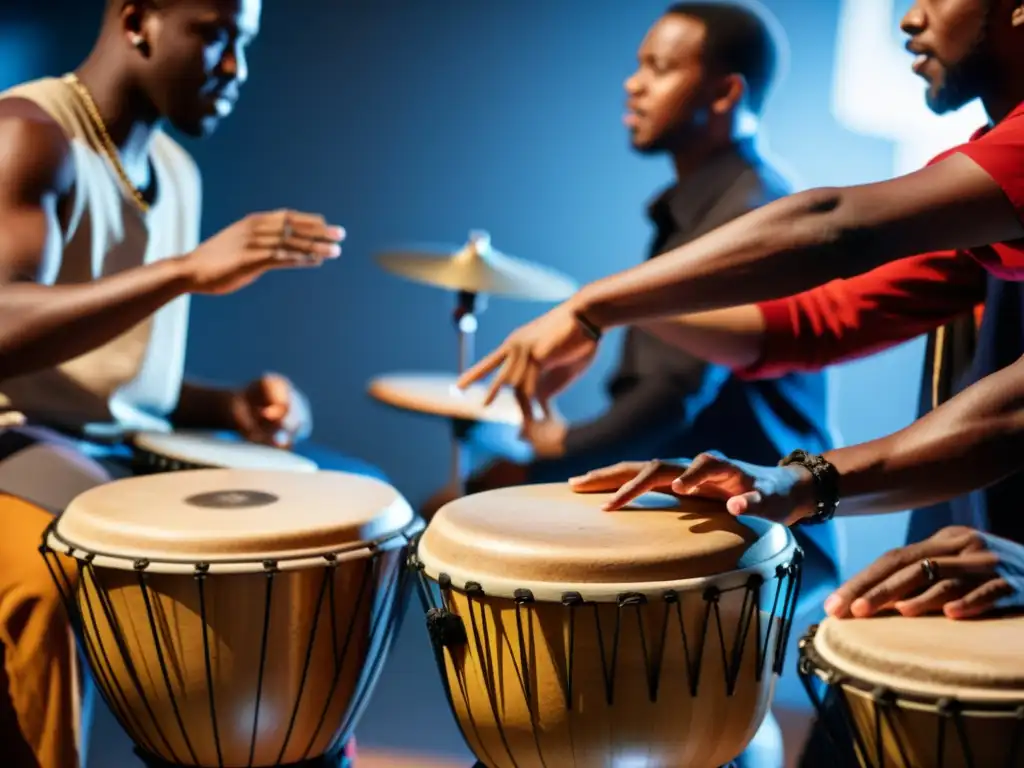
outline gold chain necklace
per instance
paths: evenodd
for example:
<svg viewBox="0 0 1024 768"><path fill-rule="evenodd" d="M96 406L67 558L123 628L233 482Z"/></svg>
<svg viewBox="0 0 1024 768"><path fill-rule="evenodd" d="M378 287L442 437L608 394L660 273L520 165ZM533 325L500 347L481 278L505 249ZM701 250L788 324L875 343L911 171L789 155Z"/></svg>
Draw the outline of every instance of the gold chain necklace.
<svg viewBox="0 0 1024 768"><path fill-rule="evenodd" d="M148 212L150 206L143 194L132 182L121 162L117 148L110 136L96 104L87 88L81 82L73 72L64 76L63 80L72 87L81 100L100 135L105 152L125 188L129 190L139 208L144 212Z"/></svg>

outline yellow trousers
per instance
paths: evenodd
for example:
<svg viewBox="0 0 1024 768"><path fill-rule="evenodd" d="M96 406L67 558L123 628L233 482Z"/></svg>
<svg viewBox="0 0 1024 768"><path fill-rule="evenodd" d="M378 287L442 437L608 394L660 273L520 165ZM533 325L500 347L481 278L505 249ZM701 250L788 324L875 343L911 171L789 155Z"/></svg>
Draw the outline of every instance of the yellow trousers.
<svg viewBox="0 0 1024 768"><path fill-rule="evenodd" d="M4 655L0 675L0 752L4 753L3 765L9 768L75 768L79 765L78 744L79 707L77 662L68 620L60 595L39 549L44 530L53 518L50 513L11 496L0 495L0 643ZM74 586L78 569L72 560L64 558L64 569Z"/></svg>

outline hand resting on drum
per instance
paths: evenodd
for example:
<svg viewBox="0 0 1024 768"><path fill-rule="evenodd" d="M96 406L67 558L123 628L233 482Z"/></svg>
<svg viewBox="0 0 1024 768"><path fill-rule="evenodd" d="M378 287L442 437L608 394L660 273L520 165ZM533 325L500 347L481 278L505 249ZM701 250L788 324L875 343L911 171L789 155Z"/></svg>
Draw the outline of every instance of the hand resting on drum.
<svg viewBox="0 0 1024 768"><path fill-rule="evenodd" d="M907 617L939 612L952 619L973 618L995 610L1024 607L1024 545L967 527L952 526L943 529L926 540L889 551L837 590L825 603L825 610L830 616L864 618L890 608Z"/></svg>
<svg viewBox="0 0 1024 768"><path fill-rule="evenodd" d="M789 525L796 523L814 511L813 488L811 474L800 467L764 467L733 460L716 453L703 453L691 460L656 460L648 462L626 462L589 472L569 480L572 489L581 493L618 491L603 507L608 511L621 509L645 492L656 491L725 501L727 509L732 515L753 515Z"/></svg>

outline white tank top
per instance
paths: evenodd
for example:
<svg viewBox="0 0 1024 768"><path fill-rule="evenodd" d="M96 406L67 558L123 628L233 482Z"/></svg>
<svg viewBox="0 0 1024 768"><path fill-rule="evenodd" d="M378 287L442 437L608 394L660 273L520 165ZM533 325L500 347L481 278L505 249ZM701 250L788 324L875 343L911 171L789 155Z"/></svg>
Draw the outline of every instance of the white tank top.
<svg viewBox="0 0 1024 768"><path fill-rule="evenodd" d="M150 155L157 182L157 198L147 212L141 211L124 187L104 151L101 137L76 91L60 78L46 78L29 82L0 93L0 98L19 97L34 101L60 124L71 141L75 172L61 259L40 281L47 285L83 283L190 251L198 244L200 218L201 184L198 169L186 150L160 130L153 136ZM33 422L77 429L96 434L138 429L166 429L166 418L176 407L183 378L190 298L186 295L170 302L146 320L105 345L51 369L0 382L0 412L22 412Z"/></svg>

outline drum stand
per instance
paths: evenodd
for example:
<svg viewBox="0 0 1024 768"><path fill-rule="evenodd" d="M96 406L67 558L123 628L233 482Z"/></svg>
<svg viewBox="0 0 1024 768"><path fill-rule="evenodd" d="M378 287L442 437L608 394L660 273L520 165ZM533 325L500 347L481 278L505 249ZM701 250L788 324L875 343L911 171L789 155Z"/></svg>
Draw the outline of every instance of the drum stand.
<svg viewBox="0 0 1024 768"><path fill-rule="evenodd" d="M458 339L458 376L462 375L473 361L475 335L478 325L478 314L486 308L486 298L474 292L460 291L457 294L456 306L453 312L453 319ZM452 430L450 489L460 497L465 493L465 481L468 474L468 451L464 443L474 422L461 419L453 419L451 424Z"/></svg>

